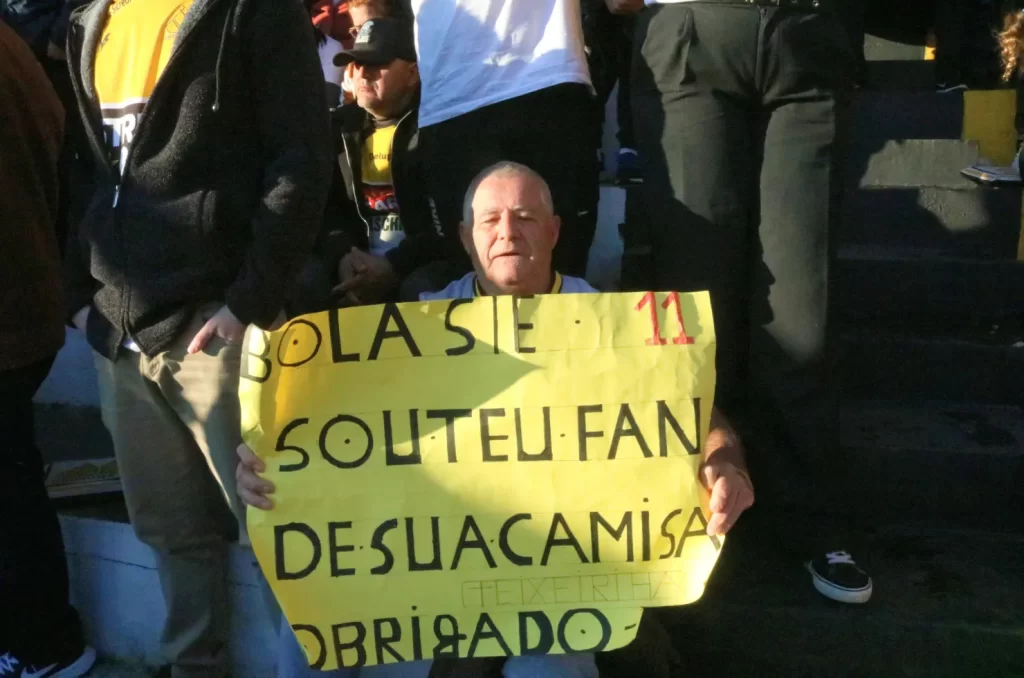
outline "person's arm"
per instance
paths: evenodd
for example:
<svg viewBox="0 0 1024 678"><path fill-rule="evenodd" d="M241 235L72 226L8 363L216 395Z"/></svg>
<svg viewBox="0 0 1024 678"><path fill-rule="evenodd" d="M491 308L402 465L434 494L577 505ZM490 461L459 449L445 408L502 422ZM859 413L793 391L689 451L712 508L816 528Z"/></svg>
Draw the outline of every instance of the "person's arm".
<svg viewBox="0 0 1024 678"><path fill-rule="evenodd" d="M718 409L714 408L711 415L711 424L704 448L704 457L700 472L700 480L711 494L709 506L712 516L707 529L708 533L714 535L725 535L743 512L754 504L754 488L747 472L743 445L739 436L725 417Z"/></svg>
<svg viewBox="0 0 1024 678"><path fill-rule="evenodd" d="M260 142L266 162L263 198L251 222L251 240L238 275L226 293L226 306L242 323L266 328L275 323L300 267L307 256L320 227L330 181L332 156L328 111L324 104L323 79L307 16L298 2L257 1L255 13L244 22L247 67L252 79L253 106L259 127Z"/></svg>

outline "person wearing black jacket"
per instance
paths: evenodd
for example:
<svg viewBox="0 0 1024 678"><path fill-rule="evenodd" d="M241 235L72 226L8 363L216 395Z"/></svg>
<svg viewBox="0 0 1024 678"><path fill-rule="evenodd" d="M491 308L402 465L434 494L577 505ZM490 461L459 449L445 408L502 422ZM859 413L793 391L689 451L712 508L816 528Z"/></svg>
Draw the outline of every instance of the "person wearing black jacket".
<svg viewBox="0 0 1024 678"><path fill-rule="evenodd" d="M426 173L419 141L418 117L419 83L411 21L381 17L367 21L353 48L337 54L336 64L350 68L357 102L333 110L337 157L331 194L313 262L305 268L295 303L289 309L292 314L317 311L332 305L360 305L392 300L415 301L422 292L440 289L457 276L458 270L444 260L444 240L425 186Z"/></svg>
<svg viewBox="0 0 1024 678"><path fill-rule="evenodd" d="M226 640L225 544L237 533L242 512L234 491L235 449L241 440L238 388L243 335L248 324L270 329L278 321L320 224L330 178L329 117L324 106L324 85L309 20L299 3L276 0L148 0L144 2L97 0L72 16L67 54L80 110L97 166L95 197L72 232L65 264L67 294L73 318L95 351L103 417L112 437L128 509L137 537L154 549L168 612L162 639L172 676L223 676Z"/></svg>

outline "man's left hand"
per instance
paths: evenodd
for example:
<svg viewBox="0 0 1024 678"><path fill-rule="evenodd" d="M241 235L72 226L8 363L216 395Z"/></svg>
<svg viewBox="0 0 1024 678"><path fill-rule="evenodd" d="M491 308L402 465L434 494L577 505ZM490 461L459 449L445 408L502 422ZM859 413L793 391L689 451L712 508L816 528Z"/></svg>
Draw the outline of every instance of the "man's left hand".
<svg viewBox="0 0 1024 678"><path fill-rule="evenodd" d="M243 323L231 312L229 308L225 305L201 327L189 345L187 350L189 354L195 354L205 349L211 339L216 336L230 343L241 343L244 339L245 332L247 326Z"/></svg>
<svg viewBox="0 0 1024 678"><path fill-rule="evenodd" d="M709 506L712 515L707 528L707 533L712 536L725 535L733 526L740 515L754 504L754 491L748 475L729 462L719 462L712 460L704 464L701 469L701 478L711 494Z"/></svg>
<svg viewBox="0 0 1024 678"><path fill-rule="evenodd" d="M349 254L352 258L351 264L356 272L354 276L334 288L334 294L343 295L352 303L361 304L381 303L397 286L399 279L391 264L386 257L376 256L355 248Z"/></svg>

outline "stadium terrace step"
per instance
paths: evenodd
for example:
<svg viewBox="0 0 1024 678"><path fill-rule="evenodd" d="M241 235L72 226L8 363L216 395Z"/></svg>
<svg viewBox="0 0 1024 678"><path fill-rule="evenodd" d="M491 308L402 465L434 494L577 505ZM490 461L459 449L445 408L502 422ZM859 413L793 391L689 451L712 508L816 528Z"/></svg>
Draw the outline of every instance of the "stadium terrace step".
<svg viewBox="0 0 1024 678"><path fill-rule="evenodd" d="M967 190L976 188L977 184L961 175L961 170L978 162L980 155L978 142L955 139L907 139L886 141L880 149L872 149L865 146L857 147L849 160L849 179L858 181L854 184L862 189L879 188L912 188L925 187Z"/></svg>
<svg viewBox="0 0 1024 678"><path fill-rule="evenodd" d="M889 332L873 328L845 329L839 341L839 358L844 397L871 400L897 400L907 402L938 401L968 403L1021 405L1024 380L1024 332L1014 328L993 328L989 330L952 330L928 332Z"/></svg>
<svg viewBox="0 0 1024 678"><path fill-rule="evenodd" d="M689 675L860 678L988 676L1010 678L1024 675L1024 556L1024 537L955 531L881 530L870 536L857 560L874 576L873 600L862 606L845 606L822 599L811 587L808 574L769 537L750 532L756 526L749 522L728 542L708 593L699 604L661 614L684 654Z"/></svg>
<svg viewBox="0 0 1024 678"><path fill-rule="evenodd" d="M935 92L883 92L861 91L856 97L853 112L854 135L853 142L856 148L880 149L890 140L911 140L962 139L965 105L963 93L940 94Z"/></svg>
<svg viewBox="0 0 1024 678"><path fill-rule="evenodd" d="M918 254L894 254L883 248L847 247L841 249L834 279L838 297L834 306L839 324L847 328L866 324L879 329L897 330L915 327L937 329L956 327L990 330L993 324L1008 327L1024 322L1024 263L1013 261L991 261L929 257Z"/></svg>
<svg viewBox="0 0 1024 678"><path fill-rule="evenodd" d="M859 517L878 524L955 529L969 528L1024 534L1024 494L1018 490L1024 480L1024 411L1021 407L943 403L910 404L884 401L848 401L843 404L840 428L850 486Z"/></svg>
<svg viewBox="0 0 1024 678"><path fill-rule="evenodd" d="M1021 189L1014 186L991 187L973 186L962 188L872 188L856 190L849 198L840 236L841 244L888 246L898 248L916 248L928 253L977 258L1016 259L1021 227Z"/></svg>

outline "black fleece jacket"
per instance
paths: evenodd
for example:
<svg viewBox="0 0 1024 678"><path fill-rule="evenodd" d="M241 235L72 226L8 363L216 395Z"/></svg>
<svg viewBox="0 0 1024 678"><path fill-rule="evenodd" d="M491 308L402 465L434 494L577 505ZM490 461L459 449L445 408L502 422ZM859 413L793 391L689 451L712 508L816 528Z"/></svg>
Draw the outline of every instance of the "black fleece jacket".
<svg viewBox="0 0 1024 678"><path fill-rule="evenodd" d="M73 15L68 38L69 66L98 170L96 196L70 238L66 269L70 313L92 304L86 335L94 349L112 360L128 334L148 356L162 351L180 335L201 303L222 300L241 321L266 327L276 319L318 231L331 175L332 156L328 113L324 107L324 83L308 18L298 0L195 0L179 30L174 51L142 114L122 177L108 161L94 81L95 54L111 0L97 0Z"/></svg>

